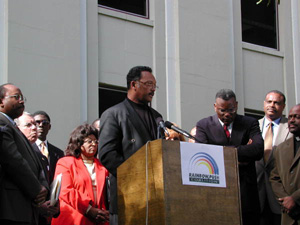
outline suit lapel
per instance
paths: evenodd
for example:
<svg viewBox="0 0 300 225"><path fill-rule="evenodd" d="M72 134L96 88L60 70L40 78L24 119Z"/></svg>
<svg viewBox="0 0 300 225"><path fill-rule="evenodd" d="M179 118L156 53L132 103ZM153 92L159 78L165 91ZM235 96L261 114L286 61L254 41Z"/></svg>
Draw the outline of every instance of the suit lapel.
<svg viewBox="0 0 300 225"><path fill-rule="evenodd" d="M151 136L144 124L144 123L140 118L140 117L133 108L130 104L126 98L124 101L124 103L126 108L128 112L127 119L129 119L133 125L140 135L142 137L146 140L143 141L147 142L145 141L151 140Z"/></svg>
<svg viewBox="0 0 300 225"><path fill-rule="evenodd" d="M40 151L37 145L35 143L31 145L33 146L32 147L33 149L41 160L43 170L46 178L50 186L49 174L48 169L49 164L48 161L48 160Z"/></svg>
<svg viewBox="0 0 300 225"><path fill-rule="evenodd" d="M96 159L94 159L95 167L96 176L97 190L97 199L95 200L97 205L100 205L100 200L102 196L101 196L104 190L105 180L105 175L106 175L104 171L105 169L104 167L100 165L99 161Z"/></svg>
<svg viewBox="0 0 300 225"><path fill-rule="evenodd" d="M277 135L274 145L277 146L281 143L286 140L289 134L288 126L287 121L287 119L283 117L282 117L280 121Z"/></svg>
<svg viewBox="0 0 300 225"><path fill-rule="evenodd" d="M261 133L262 131L263 133L263 129L265 118L265 117L262 118L258 120Z"/></svg>
<svg viewBox="0 0 300 225"><path fill-rule="evenodd" d="M38 170L40 165L41 166L38 160L37 161L37 156L36 156L34 151L32 149L31 145L28 140L20 130L15 126L2 114L0 114L0 117L4 120L6 121L7 126L11 127L14 131L14 134L22 141L25 146L24 146L30 155L33 160L34 163L37 167Z"/></svg>
<svg viewBox="0 0 300 225"><path fill-rule="evenodd" d="M230 144L236 146L240 145L242 143L242 139L244 134L244 128L240 123L239 115L236 115L236 117L233 123L232 131L231 135Z"/></svg>
<svg viewBox="0 0 300 225"><path fill-rule="evenodd" d="M294 147L295 149L294 142L294 137L289 139L287 147L293 150L291 151L289 151L293 157L292 163L290 169L291 169L298 164L298 163L300 156L300 150L299 148L295 156L294 155Z"/></svg>
<svg viewBox="0 0 300 225"><path fill-rule="evenodd" d="M49 164L50 168L55 168L55 167L54 163L56 162L55 158L56 160L56 155L54 151L52 150L52 146L49 142L49 141L47 142L48 144L49 160Z"/></svg>

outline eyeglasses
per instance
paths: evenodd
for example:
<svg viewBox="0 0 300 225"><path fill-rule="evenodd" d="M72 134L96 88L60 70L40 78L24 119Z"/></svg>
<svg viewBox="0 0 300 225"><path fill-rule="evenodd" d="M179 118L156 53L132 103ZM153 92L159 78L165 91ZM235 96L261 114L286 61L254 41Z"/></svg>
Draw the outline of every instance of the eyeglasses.
<svg viewBox="0 0 300 225"><path fill-rule="evenodd" d="M47 120L37 120L35 121L37 125L41 125L42 126L50 124L51 123Z"/></svg>
<svg viewBox="0 0 300 225"><path fill-rule="evenodd" d="M137 81L143 84L148 87L154 88L155 89L159 89L159 87L157 85L150 81L145 82L139 81Z"/></svg>
<svg viewBox="0 0 300 225"><path fill-rule="evenodd" d="M27 128L31 128L32 126L36 126L36 123L32 122L28 123L27 123L24 125L23 126Z"/></svg>
<svg viewBox="0 0 300 225"><path fill-rule="evenodd" d="M218 111L223 114L227 112L227 113L232 114L236 113L236 108L228 109L223 109L217 108Z"/></svg>
<svg viewBox="0 0 300 225"><path fill-rule="evenodd" d="M15 95L10 95L3 97L6 98L14 98L19 101L23 101L26 102L26 98L22 95L17 95L19 94Z"/></svg>
<svg viewBox="0 0 300 225"><path fill-rule="evenodd" d="M98 140L95 140L87 139L83 141L85 142L83 143L86 143L90 145L93 143L93 144L97 145L98 144Z"/></svg>

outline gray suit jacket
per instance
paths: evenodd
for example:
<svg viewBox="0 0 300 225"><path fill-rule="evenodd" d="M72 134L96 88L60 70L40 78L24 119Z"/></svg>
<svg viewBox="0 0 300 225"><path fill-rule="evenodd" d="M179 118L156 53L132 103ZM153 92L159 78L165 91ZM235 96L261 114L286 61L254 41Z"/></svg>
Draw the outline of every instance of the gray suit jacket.
<svg viewBox="0 0 300 225"><path fill-rule="evenodd" d="M124 101L110 108L103 113L101 117L101 123L99 139L99 158L102 164L107 168L110 173L110 213L117 214L117 181L116 179L117 167L125 161L148 141L152 140L150 133L147 130L143 122L140 118L127 99L124 100ZM152 115L155 120L160 117L162 117L158 112L151 108Z"/></svg>
<svg viewBox="0 0 300 225"><path fill-rule="evenodd" d="M5 127L2 133L2 140L0 148L0 164L2 169L0 171L2 179L0 185L0 220L2 219L27 223L31 223L32 219L37 219L37 210L32 206L32 202L39 192L41 188L41 184L48 187L44 172L43 172L41 163L38 158L27 139L5 116L0 113L0 126ZM35 213L35 217L31 216Z"/></svg>
<svg viewBox="0 0 300 225"><path fill-rule="evenodd" d="M268 201L270 207L273 213L277 214L281 214L281 207L276 199L276 198L272 190L271 185L269 179L270 173L274 166L273 151L272 149L272 151L269 158L267 162L265 163L263 157L260 161L256 161L256 167L257 179L259 195L261 211L262 212L264 208L265 202ZM283 117L282 117L279 125L278 132L273 148L273 149L277 146L283 142L288 138L292 136L292 134L290 134L288 129L287 118ZM259 119L259 123L261 131L264 123L265 118Z"/></svg>

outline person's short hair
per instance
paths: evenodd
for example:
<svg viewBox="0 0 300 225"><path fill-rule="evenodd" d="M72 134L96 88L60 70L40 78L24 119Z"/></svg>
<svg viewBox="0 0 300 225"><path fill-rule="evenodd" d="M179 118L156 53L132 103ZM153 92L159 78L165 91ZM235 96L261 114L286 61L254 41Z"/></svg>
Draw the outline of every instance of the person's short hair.
<svg viewBox="0 0 300 225"><path fill-rule="evenodd" d="M275 93L281 95L283 98L283 102L285 105L286 99L285 95L280 91L278 90L272 90L270 91L265 95L265 99L266 98L268 94L273 93Z"/></svg>
<svg viewBox="0 0 300 225"><path fill-rule="evenodd" d="M47 117L48 121L51 122L50 117L45 111L40 110L38 111L37 111L33 113L33 117L37 116L38 115L42 115L46 117Z"/></svg>
<svg viewBox="0 0 300 225"><path fill-rule="evenodd" d="M19 118L24 115L29 115L27 116L33 117L33 115L31 113L24 111L22 115L19 117L15 119L14 120L14 121L18 127L20 125L20 121Z"/></svg>
<svg viewBox="0 0 300 225"><path fill-rule="evenodd" d="M3 99L4 98L7 91L7 88L4 87L8 85L14 85L11 83L5 83L7 84L2 84L0 87L0 99Z"/></svg>
<svg viewBox="0 0 300 225"><path fill-rule="evenodd" d="M95 120L94 120L91 125L94 127L95 127L95 125L99 120L99 126L100 124L100 118L99 118Z"/></svg>
<svg viewBox="0 0 300 225"><path fill-rule="evenodd" d="M70 135L70 137L69 142L65 151L66 156L73 156L77 158L81 155L81 146L83 145L84 141L84 139L90 135L94 135L98 140L98 131L92 126L88 124L83 124L74 129Z"/></svg>
<svg viewBox="0 0 300 225"><path fill-rule="evenodd" d="M138 66L131 68L128 73L127 76L127 89L128 91L130 89L130 85L131 81L136 81L140 80L141 76L141 72L146 71L152 73L152 69L150 67L144 66Z"/></svg>
<svg viewBox="0 0 300 225"><path fill-rule="evenodd" d="M229 99L234 98L236 101L236 96L234 92L232 90L228 89L221 89L221 90L217 92L215 99L220 98L226 101L231 100Z"/></svg>

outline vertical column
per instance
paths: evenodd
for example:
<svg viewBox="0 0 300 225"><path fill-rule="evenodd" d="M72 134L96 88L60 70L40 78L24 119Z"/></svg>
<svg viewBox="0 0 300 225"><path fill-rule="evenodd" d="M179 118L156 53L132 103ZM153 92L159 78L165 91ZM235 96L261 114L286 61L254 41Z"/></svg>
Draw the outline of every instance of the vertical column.
<svg viewBox="0 0 300 225"><path fill-rule="evenodd" d="M299 31L300 33L299 25L300 27L299 21L300 17L299 16L299 5L298 0L291 0L291 12L292 28L293 54L294 75L295 83L295 91L296 103L299 103L300 99L300 91L297 89L300 85L300 37Z"/></svg>
<svg viewBox="0 0 300 225"><path fill-rule="evenodd" d="M80 123L87 122L87 90L88 92L87 83L87 4L86 0L80 0L80 91L80 104Z"/></svg>
<svg viewBox="0 0 300 225"><path fill-rule="evenodd" d="M8 69L8 0L0 0L0 84L7 83Z"/></svg>
<svg viewBox="0 0 300 225"><path fill-rule="evenodd" d="M180 76L179 53L179 21L178 0L165 0L165 14L166 20L165 18L166 38L166 82L167 94L166 92L167 100L167 119L175 122L180 125L181 123L181 106L180 83Z"/></svg>

